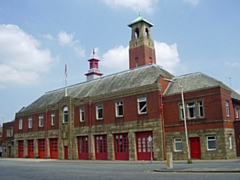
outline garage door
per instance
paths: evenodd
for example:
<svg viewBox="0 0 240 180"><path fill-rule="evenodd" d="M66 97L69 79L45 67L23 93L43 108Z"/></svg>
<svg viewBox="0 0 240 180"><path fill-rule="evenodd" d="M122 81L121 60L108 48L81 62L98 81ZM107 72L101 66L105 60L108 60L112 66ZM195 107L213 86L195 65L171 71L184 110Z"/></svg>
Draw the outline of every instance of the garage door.
<svg viewBox="0 0 240 180"><path fill-rule="evenodd" d="M19 158L23 158L24 154L24 142L25 141L22 140L18 141L18 156Z"/></svg>
<svg viewBox="0 0 240 180"><path fill-rule="evenodd" d="M28 157L30 158L34 158L34 141L32 140L28 140Z"/></svg>
<svg viewBox="0 0 240 180"><path fill-rule="evenodd" d="M82 137L78 137L78 158L81 159L88 160L88 137L86 136L80 136Z"/></svg>
<svg viewBox="0 0 240 180"><path fill-rule="evenodd" d="M107 160L107 136L105 135L99 135L95 136L95 149L96 159L99 160Z"/></svg>
<svg viewBox="0 0 240 180"><path fill-rule="evenodd" d="M115 134L114 137L114 145L115 159L118 160L129 160L129 151L128 138L128 134L126 133L124 134Z"/></svg>
<svg viewBox="0 0 240 180"><path fill-rule="evenodd" d="M58 159L58 139L57 138L53 138L51 139L50 140L50 155L51 159Z"/></svg>
<svg viewBox="0 0 240 180"><path fill-rule="evenodd" d="M45 158L45 139L39 139L38 142L38 157L41 158Z"/></svg>
<svg viewBox="0 0 240 180"><path fill-rule="evenodd" d="M152 150L153 150L152 145L152 141L150 142L148 141L149 137L153 138L151 130L147 132L140 132L136 133L136 141L137 155L137 159L140 160L151 160L151 154L152 152L152 157L154 157L154 154Z"/></svg>

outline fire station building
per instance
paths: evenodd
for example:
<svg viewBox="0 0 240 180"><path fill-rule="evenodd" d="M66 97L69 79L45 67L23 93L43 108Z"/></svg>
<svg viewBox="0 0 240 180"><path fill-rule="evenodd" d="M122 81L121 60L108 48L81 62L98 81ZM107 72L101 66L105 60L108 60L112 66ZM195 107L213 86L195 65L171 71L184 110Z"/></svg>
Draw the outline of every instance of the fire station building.
<svg viewBox="0 0 240 180"><path fill-rule="evenodd" d="M240 155L240 120L239 115L240 95L219 81L202 73L189 74L176 77L156 64L155 48L150 28L154 25L140 16L128 25L131 29L131 39L129 43L129 70L105 76L98 69L99 60L93 56L89 61L91 67L86 75L88 79L84 82L46 93L28 106L17 112L13 127L14 141L3 141L4 156L9 156L9 151L13 151L13 156L17 158L37 158L101 160L165 160L168 152L173 153L173 160L187 159L186 140L189 144L191 158L206 159L224 159L233 158ZM184 125L184 118L186 118L188 134L188 139L186 139ZM185 103L182 103L181 91L183 92Z"/></svg>

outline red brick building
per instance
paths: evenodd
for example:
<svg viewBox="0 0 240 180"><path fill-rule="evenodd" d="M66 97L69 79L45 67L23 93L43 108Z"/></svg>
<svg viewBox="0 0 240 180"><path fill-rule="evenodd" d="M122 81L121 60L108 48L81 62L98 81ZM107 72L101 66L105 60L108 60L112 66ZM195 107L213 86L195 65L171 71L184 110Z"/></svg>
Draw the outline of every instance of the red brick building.
<svg viewBox="0 0 240 180"><path fill-rule="evenodd" d="M185 107L185 114L187 121L188 139L191 158L212 159L235 158L239 153L239 115L240 95L229 88L219 81L201 73L190 74L176 77L160 67L156 65L155 51L150 29L154 25L140 16L128 25L133 30L129 46L129 70L102 77L102 73L98 69L99 60L94 57L89 60L90 68L87 74L87 81L71 86L46 93L34 102L17 113L14 123L14 157L43 158L109 160L165 160L167 152L173 152L173 159L187 159L186 140L185 136L183 107ZM185 103L182 102L180 85L183 90Z"/></svg>

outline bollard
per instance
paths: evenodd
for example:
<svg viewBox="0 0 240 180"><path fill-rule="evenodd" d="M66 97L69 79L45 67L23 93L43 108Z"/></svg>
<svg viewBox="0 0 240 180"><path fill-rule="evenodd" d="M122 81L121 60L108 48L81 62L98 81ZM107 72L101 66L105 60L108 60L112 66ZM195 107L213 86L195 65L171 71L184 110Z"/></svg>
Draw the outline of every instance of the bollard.
<svg viewBox="0 0 240 180"><path fill-rule="evenodd" d="M167 169L172 169L173 167L172 157L172 153L167 153Z"/></svg>

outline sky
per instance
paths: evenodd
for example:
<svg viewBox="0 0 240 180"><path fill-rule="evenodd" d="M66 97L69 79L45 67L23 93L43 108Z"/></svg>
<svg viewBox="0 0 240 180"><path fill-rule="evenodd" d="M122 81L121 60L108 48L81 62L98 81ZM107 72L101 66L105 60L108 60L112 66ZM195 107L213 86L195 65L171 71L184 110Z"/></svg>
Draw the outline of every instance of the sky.
<svg viewBox="0 0 240 180"><path fill-rule="evenodd" d="M99 61L99 69L105 76L117 72L128 70L128 47L131 35L131 29L127 26L140 15L155 25L150 29L155 45L157 64L176 76L192 73L201 72L218 80L240 93L240 83L239 79L240 65L240 0L127 0L31 0L0 0L0 124L14 120L16 113L49 91L64 87L65 81L64 68L67 63L67 85L73 85L87 80L85 74L89 69L88 61L91 57L94 48Z"/></svg>

